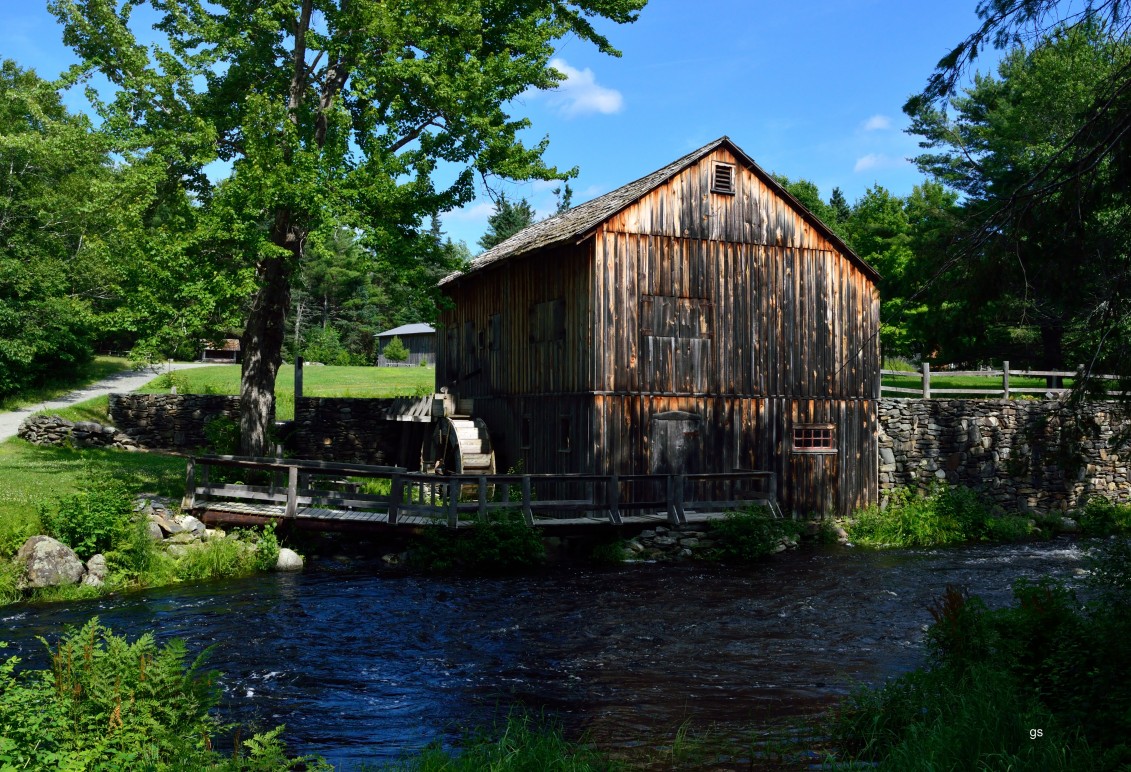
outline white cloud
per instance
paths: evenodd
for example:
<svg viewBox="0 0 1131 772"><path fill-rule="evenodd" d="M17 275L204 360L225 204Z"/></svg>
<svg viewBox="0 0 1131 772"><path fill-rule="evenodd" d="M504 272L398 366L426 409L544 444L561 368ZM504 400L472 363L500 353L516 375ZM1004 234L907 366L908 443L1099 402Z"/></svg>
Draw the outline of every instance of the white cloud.
<svg viewBox="0 0 1131 772"><path fill-rule="evenodd" d="M854 172L863 172L883 166L887 160L885 156L877 154L867 154L857 159L854 168Z"/></svg>
<svg viewBox="0 0 1131 772"><path fill-rule="evenodd" d="M571 66L562 58L555 58L550 61L551 66L567 77L554 91L549 93L550 104L558 108L559 112L567 118L596 113L611 114L619 112L623 107L623 96L619 91L597 84L593 71L588 68L579 70Z"/></svg>
<svg viewBox="0 0 1131 772"><path fill-rule="evenodd" d="M879 114L870 117L863 123L863 131L872 131L887 130L892 127L892 121L890 117Z"/></svg>
<svg viewBox="0 0 1131 772"><path fill-rule="evenodd" d="M854 172L862 172L880 169L893 169L909 165L910 163L909 159L902 157L895 157L879 153L869 153L857 159L854 166Z"/></svg>
<svg viewBox="0 0 1131 772"><path fill-rule="evenodd" d="M478 202L462 208L453 210L442 215L442 219L455 221L466 222L485 221L494 212L494 206L492 202L488 200Z"/></svg>

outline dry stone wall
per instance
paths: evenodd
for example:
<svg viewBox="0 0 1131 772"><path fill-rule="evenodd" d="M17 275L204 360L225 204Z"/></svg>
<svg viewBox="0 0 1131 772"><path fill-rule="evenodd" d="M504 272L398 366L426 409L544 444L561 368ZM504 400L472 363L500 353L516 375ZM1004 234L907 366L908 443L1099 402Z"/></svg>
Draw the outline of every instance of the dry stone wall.
<svg viewBox="0 0 1131 772"><path fill-rule="evenodd" d="M1131 502L1131 478L1126 454L1117 453L1118 435L1131 429L1131 424L1114 403L1093 403L1074 408L1059 400L927 400L881 399L879 406L879 484L882 498L898 487L925 490L938 483L959 484L982 491L989 502L1013 511L1054 512L1077 508L1089 495L1101 495L1113 501Z"/></svg>
<svg viewBox="0 0 1131 772"><path fill-rule="evenodd" d="M109 398L109 413L114 424L142 447L168 449L195 448L205 446L208 441L204 433L204 425L214 417L223 416L239 421L239 398L235 396L215 395L130 394L111 394Z"/></svg>
<svg viewBox="0 0 1131 772"><path fill-rule="evenodd" d="M305 397L297 401L295 418L286 445L297 458L385 465L408 466L413 454L418 465L420 444L408 441L412 426L429 426L387 419L389 409L395 403L392 399L310 398Z"/></svg>

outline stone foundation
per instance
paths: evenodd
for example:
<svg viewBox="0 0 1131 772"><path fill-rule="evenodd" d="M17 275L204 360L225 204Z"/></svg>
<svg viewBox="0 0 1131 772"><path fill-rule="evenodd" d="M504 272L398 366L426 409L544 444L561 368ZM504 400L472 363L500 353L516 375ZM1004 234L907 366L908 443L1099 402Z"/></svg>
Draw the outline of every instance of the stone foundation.
<svg viewBox="0 0 1131 772"><path fill-rule="evenodd" d="M235 421L239 420L239 398L235 396L217 395L111 394L109 398L109 412L113 422L142 447L157 449L191 449L205 446L208 441L204 433L204 425L214 417L225 416Z"/></svg>

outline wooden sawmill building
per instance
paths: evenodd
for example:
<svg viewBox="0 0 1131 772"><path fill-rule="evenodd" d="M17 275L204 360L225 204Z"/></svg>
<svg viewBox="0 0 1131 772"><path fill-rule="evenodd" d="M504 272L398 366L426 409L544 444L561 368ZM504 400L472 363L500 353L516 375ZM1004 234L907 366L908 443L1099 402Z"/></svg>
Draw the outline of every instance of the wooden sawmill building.
<svg viewBox="0 0 1131 772"><path fill-rule="evenodd" d="M517 467L527 472L612 474L730 472L737 469L774 471L782 507L800 514L842 514L877 500L877 404L880 366L877 273L728 138L723 137L636 181L519 232L440 283L451 302L437 324L437 387L446 387L487 426L499 471Z"/></svg>

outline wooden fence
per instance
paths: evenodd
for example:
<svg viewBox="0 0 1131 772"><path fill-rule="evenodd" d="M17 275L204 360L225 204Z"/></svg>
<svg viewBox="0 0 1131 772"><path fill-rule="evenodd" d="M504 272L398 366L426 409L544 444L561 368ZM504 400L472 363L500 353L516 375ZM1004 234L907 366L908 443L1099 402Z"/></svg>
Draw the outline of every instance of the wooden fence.
<svg viewBox="0 0 1131 772"><path fill-rule="evenodd" d="M253 458L229 456L196 456L187 460L186 491L181 507L186 510L225 511L290 519L378 522L386 525L440 523L453 527L488 519L493 512L518 509L527 525L602 522L618 525L645 513L663 513L671 524L686 524L688 512L718 513L756 503L765 504L780 518L775 477L771 472L741 470L728 473L621 475L559 474L432 475L399 468L290 459ZM387 480L388 493L363 492L366 479ZM264 477L255 484L227 479L237 475L249 479L248 472Z"/></svg>
<svg viewBox="0 0 1131 772"><path fill-rule="evenodd" d="M1005 361L1001 370L939 371L932 373L929 363L923 363L921 371L881 370L881 376L891 376L918 379L921 385L916 388L893 386L881 383L881 396L903 396L927 399L944 395L962 395L966 397L979 397L1010 399L1013 395L1034 394L1049 394L1060 395L1072 390L1065 382L1070 381L1074 384L1085 378L1094 385L1107 385L1103 382L1123 380L1120 376L1110 375L1086 374L1082 364L1076 371L1022 370L1010 369L1009 362ZM932 376L942 378L978 377L989 379L994 378L1000 379L1000 384L981 388L938 388L932 386ZM1056 379L1053 386L1023 386L1011 384L1010 377ZM1124 392L1105 390L1106 394L1112 397L1124 395Z"/></svg>

